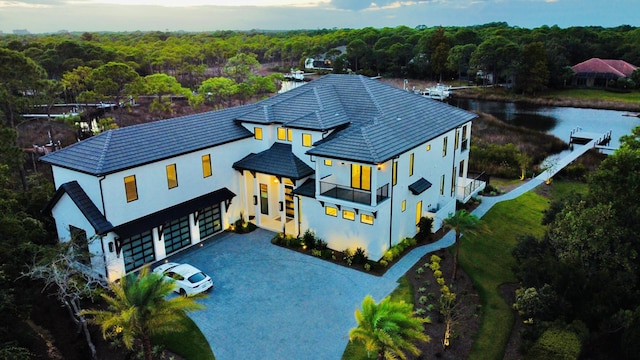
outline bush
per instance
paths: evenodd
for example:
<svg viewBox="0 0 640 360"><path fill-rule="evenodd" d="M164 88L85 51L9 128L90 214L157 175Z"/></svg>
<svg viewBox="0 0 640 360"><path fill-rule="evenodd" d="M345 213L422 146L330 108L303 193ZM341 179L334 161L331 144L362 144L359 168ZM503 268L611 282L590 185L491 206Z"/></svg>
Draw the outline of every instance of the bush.
<svg viewBox="0 0 640 360"><path fill-rule="evenodd" d="M308 247L310 249L314 249L315 247L315 236L314 232L309 229L307 229L303 234L302 239L302 243Z"/></svg>
<svg viewBox="0 0 640 360"><path fill-rule="evenodd" d="M421 217L418 223L419 230L415 237L416 237L417 241L431 241L433 232L433 219L428 217Z"/></svg>
<svg viewBox="0 0 640 360"><path fill-rule="evenodd" d="M356 264L362 264L366 263L367 259L367 256L365 250L359 247L358 247L354 253L353 256L353 263Z"/></svg>
<svg viewBox="0 0 640 360"><path fill-rule="evenodd" d="M581 351L581 343L578 337L578 335L570 331L552 328L544 332L528 353L526 357L527 360L550 359L571 360L578 359Z"/></svg>

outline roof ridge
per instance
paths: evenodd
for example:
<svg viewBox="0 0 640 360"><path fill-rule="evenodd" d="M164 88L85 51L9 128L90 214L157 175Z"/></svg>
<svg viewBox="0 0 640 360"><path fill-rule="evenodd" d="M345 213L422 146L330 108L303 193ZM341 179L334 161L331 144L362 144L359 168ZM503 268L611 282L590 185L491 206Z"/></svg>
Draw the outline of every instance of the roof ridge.
<svg viewBox="0 0 640 360"><path fill-rule="evenodd" d="M106 155L110 152L108 152L109 147L112 137L113 132L117 131L119 129L115 129L111 131L108 131L106 135L105 136L106 138L103 144L101 151L101 153L96 165L97 165L96 169L98 173L101 173L106 159Z"/></svg>
<svg viewBox="0 0 640 360"><path fill-rule="evenodd" d="M364 131L369 127L374 125L370 124L366 126L361 126L360 129L362 136L369 150L369 152L376 163L377 162L379 161L379 157L377 151L376 153L375 148L373 145L366 132Z"/></svg>
<svg viewBox="0 0 640 360"><path fill-rule="evenodd" d="M364 77L361 75L359 75L359 79L365 90L370 97L373 103L380 114L384 113L382 110L380 105L377 99L374 95L369 86L369 83L366 82ZM368 79L370 78L365 78Z"/></svg>

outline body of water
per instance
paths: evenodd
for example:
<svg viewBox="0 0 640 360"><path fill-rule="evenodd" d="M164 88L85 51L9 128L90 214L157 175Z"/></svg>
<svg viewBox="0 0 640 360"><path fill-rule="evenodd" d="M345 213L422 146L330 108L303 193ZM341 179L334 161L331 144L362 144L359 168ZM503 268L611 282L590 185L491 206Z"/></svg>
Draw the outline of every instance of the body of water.
<svg viewBox="0 0 640 360"><path fill-rule="evenodd" d="M621 111L565 107L552 107L490 101L459 99L450 99L450 104L467 110L488 113L515 126L521 126L548 133L568 142L572 130L579 126L584 131L592 133L604 133L608 131L612 131L612 140L609 146L617 148L621 136L630 134L633 128L640 125L640 118L624 116L627 112Z"/></svg>

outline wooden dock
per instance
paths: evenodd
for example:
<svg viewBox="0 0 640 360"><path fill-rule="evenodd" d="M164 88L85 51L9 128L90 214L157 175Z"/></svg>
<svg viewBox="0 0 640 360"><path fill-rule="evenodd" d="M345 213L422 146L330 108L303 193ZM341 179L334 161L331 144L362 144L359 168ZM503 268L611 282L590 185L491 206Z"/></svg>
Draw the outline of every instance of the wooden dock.
<svg viewBox="0 0 640 360"><path fill-rule="evenodd" d="M611 140L611 130L605 133L601 133L585 132L581 127L577 127L571 131L569 143L571 150L574 144L583 145L587 144L593 141L594 143L593 147L603 148L607 148L607 150Z"/></svg>

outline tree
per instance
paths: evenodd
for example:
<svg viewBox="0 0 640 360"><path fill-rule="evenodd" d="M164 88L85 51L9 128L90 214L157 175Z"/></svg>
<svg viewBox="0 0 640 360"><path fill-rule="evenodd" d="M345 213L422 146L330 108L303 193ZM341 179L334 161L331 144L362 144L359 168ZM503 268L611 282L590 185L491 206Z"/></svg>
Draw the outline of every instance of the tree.
<svg viewBox="0 0 640 360"><path fill-rule="evenodd" d="M413 311L413 306L404 302L393 302L390 297L383 298L378 305L369 294L363 301L361 310L356 308L355 315L358 326L350 330L349 336L351 341L359 341L364 343L368 353L375 352L378 359L406 359L405 350L415 355L420 355L420 351L414 343L429 341L429 336L425 334L423 326L428 320L416 316Z"/></svg>
<svg viewBox="0 0 640 360"><path fill-rule="evenodd" d="M28 107L30 100L27 94L37 89L39 81L45 79L47 75L44 69L37 64L31 59L16 51L0 48L0 110L7 118L9 127L15 128L16 121L20 113Z"/></svg>
<svg viewBox="0 0 640 360"><path fill-rule="evenodd" d="M476 45L472 44L468 44L464 45L457 45L451 48L447 60L447 68L452 71L456 71L458 74L458 79L461 79L462 69L468 69L472 53L476 50Z"/></svg>
<svg viewBox="0 0 640 360"><path fill-rule="evenodd" d="M457 273L457 265L459 256L460 240L461 235L466 233L470 234L476 232L479 227L479 218L476 216L467 212L465 209L457 210L455 214L449 214L449 217L443 220L443 228L449 230L455 231L455 252L453 261L452 282L455 282Z"/></svg>
<svg viewBox="0 0 640 360"><path fill-rule="evenodd" d="M215 78L210 78L204 81L198 89L200 95L204 96L206 102L210 102L216 105L225 102L230 106L231 99L238 91L238 84L231 79L223 77L213 77Z"/></svg>
<svg viewBox="0 0 640 360"><path fill-rule="evenodd" d="M547 64L547 57L544 45L540 42L525 44L522 54L522 63L520 67L520 72L518 80L518 88L522 89L523 93L527 93L535 95L536 93L545 89L549 79L549 70Z"/></svg>
<svg viewBox="0 0 640 360"><path fill-rule="evenodd" d="M91 77L93 85L93 90L100 95L111 100L118 107L121 118L123 108L122 100L128 96L136 96L143 91L143 83L137 72L127 64L115 62L110 62L95 69L91 73Z"/></svg>
<svg viewBox="0 0 640 360"><path fill-rule="evenodd" d="M439 81L442 81L442 74L446 68L447 59L449 55L450 46L448 38L445 34L445 30L443 27L439 27L431 36L428 41L428 44L430 56L430 63L432 68L435 73L439 75Z"/></svg>
<svg viewBox="0 0 640 360"><path fill-rule="evenodd" d="M249 79L249 77L253 75L255 71L259 70L261 66L254 54L240 53L228 60L223 69L223 73L229 78L233 80L238 84L244 82Z"/></svg>
<svg viewBox="0 0 640 360"><path fill-rule="evenodd" d="M136 340L142 343L143 352L146 360L152 360L152 353L151 336L184 330L184 319L188 311L203 309L203 305L196 303L195 299L204 296L188 297L182 296L166 299L166 295L172 294L174 286L173 281L168 281L160 274L149 272L149 267L144 267L138 275L131 273L117 281L109 284L112 294L101 294L102 298L108 303L108 310L84 310L80 314L93 316L92 321L99 325L105 338L121 337L124 344L128 349L132 349Z"/></svg>

